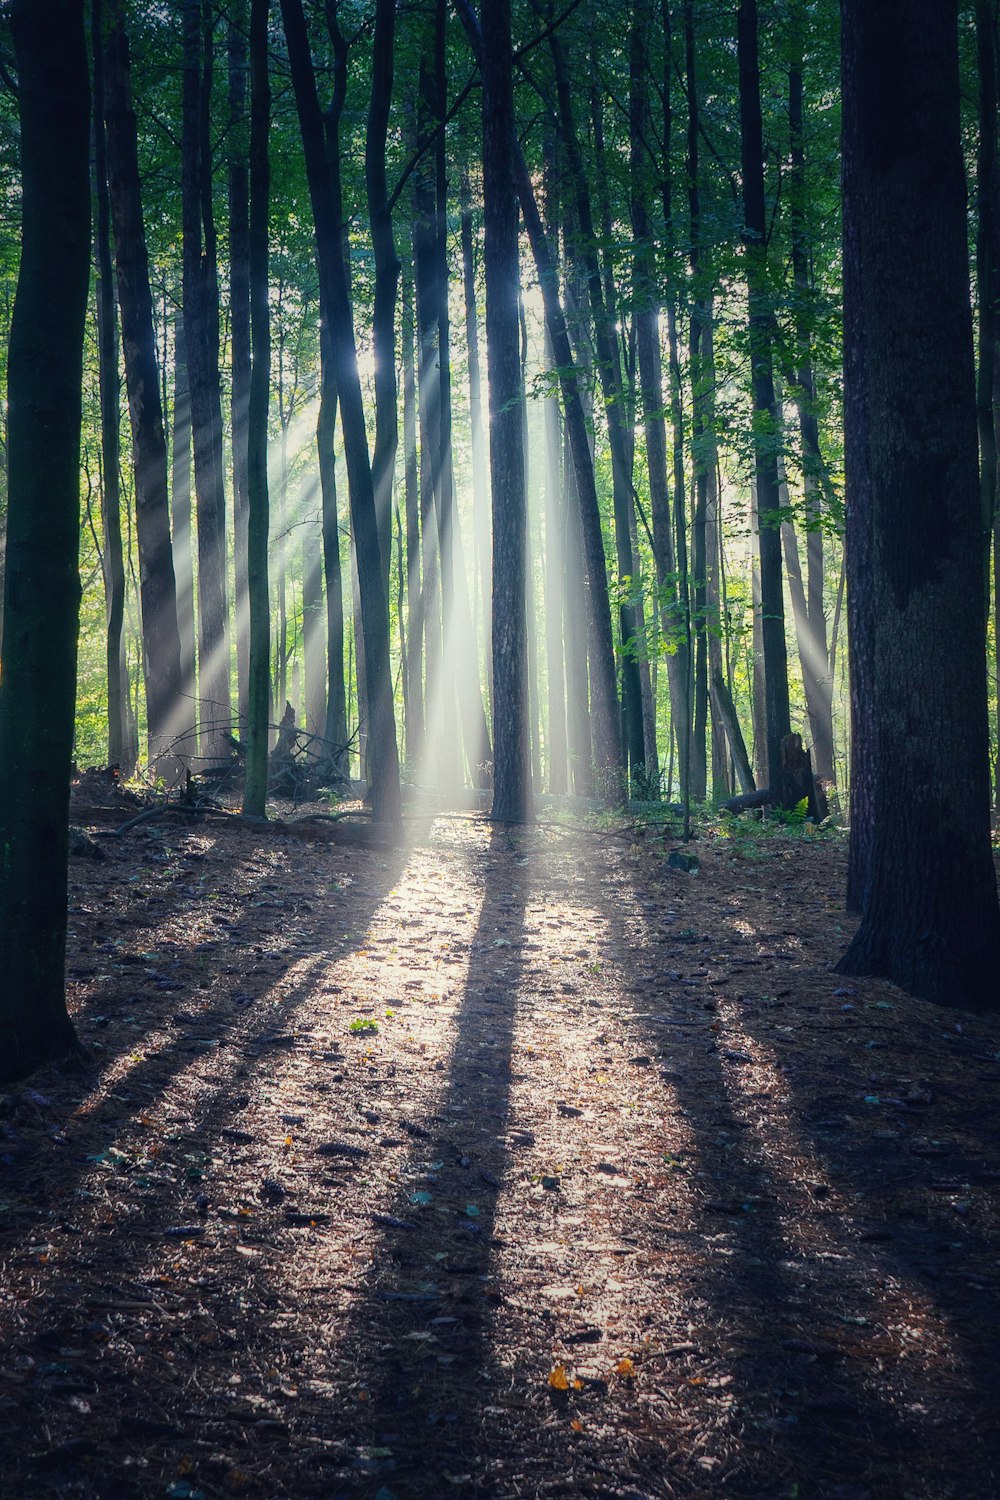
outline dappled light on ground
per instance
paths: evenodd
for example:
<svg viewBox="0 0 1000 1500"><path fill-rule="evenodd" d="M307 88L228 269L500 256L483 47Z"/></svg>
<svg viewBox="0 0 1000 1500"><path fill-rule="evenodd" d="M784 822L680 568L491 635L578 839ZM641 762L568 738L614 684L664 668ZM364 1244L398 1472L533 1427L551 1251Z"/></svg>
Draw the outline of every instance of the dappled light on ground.
<svg viewBox="0 0 1000 1500"><path fill-rule="evenodd" d="M698 876L668 869L659 848L607 830L502 830L471 813L415 818L412 848L397 854L248 831L146 826L107 846L107 863L74 868L70 980L81 1031L96 1051L93 1078L40 1077L0 1102L0 1421L6 1457L0 1493L113 1497L421 1497L834 1495L853 1500L990 1493L996 1448L996 1043L983 1023L963 1025L882 985L841 984L832 973L841 849L795 844L777 855L785 894L724 843L701 846Z"/></svg>

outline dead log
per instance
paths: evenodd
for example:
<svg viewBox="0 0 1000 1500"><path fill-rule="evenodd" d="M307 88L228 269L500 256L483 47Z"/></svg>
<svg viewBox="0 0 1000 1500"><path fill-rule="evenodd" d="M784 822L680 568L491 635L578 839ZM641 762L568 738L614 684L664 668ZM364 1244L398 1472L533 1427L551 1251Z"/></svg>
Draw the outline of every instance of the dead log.
<svg viewBox="0 0 1000 1500"><path fill-rule="evenodd" d="M749 792L731 799L721 805L720 810L734 814L774 805L790 812L806 802L806 816L816 823L823 821L828 811L824 792L817 785L813 774L810 751L804 748L801 734L791 733L782 739L782 781L776 792L770 788Z"/></svg>

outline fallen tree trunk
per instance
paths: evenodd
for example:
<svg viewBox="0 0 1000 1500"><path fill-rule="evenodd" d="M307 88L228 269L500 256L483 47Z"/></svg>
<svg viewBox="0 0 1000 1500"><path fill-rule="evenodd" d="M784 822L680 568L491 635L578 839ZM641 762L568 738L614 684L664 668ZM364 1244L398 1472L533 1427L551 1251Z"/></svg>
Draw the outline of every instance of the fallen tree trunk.
<svg viewBox="0 0 1000 1500"><path fill-rule="evenodd" d="M801 735L792 733L783 737L781 744L781 783L779 787L748 791L721 804L720 810L735 814L773 805L790 812L805 802L807 817L818 824L829 814L824 791L817 784L813 775L810 751L804 748Z"/></svg>

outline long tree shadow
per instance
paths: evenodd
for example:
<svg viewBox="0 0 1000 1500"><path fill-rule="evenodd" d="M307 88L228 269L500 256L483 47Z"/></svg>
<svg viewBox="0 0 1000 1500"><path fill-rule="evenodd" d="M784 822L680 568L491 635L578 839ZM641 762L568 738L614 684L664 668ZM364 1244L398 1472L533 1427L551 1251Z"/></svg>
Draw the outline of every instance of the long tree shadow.
<svg viewBox="0 0 1000 1500"><path fill-rule="evenodd" d="M827 1137L801 1123L793 1079L767 1072L751 1018L730 1007L753 1051L739 1045L706 984L664 981L640 986L632 980L633 1023L662 1061L664 1153L672 1168L634 1210L647 1236L658 1226L675 1239L689 1297L706 1309L688 1363L680 1365L683 1384L662 1418L662 1439L679 1417L701 1424L702 1438L687 1456L701 1493L735 1495L900 1496L912 1494L915 1464L936 1497L960 1492L969 1472L960 1436L923 1405L934 1385L908 1353L903 1321L921 1322L913 1301L933 1302L948 1320L961 1306L892 1235L871 1231L863 1161L829 1154ZM947 1330L967 1369L965 1380L986 1425L995 1424L996 1369L953 1323ZM629 945L620 899L603 903L613 950ZM667 944L649 929L644 944L668 971ZM811 1184L790 1168L805 1157L814 1161ZM683 1198L694 1230L676 1235ZM674 1155L678 1129L690 1143L679 1162ZM644 910L641 890L627 904L632 912ZM658 1467L654 1448L649 1457L651 1483ZM826 1202L831 1179L838 1185L836 1199ZM657 1443L655 1419L644 1435ZM662 1219L658 1203L673 1201ZM787 1102L777 1095L790 1082Z"/></svg>
<svg viewBox="0 0 1000 1500"><path fill-rule="evenodd" d="M365 884L349 903L352 937L337 932L336 909L314 911L281 952L264 953L265 932L247 921L208 955L226 959L207 999L188 970L175 989L134 1006L137 1025L110 1013L101 1067L110 1084L40 1077L13 1096L2 1143L0 1253L5 1269L0 1302L6 1363L28 1372L0 1408L1 1494L26 1495L54 1483L86 1495L145 1497L151 1479L121 1465L135 1461L127 1446L140 1433L169 1447L180 1432L177 1411L149 1410L145 1357L136 1353L136 1333L178 1367L196 1369L204 1352L173 1316L191 1316L180 1294L170 1288L190 1241L223 1258L226 1244L273 1240L284 1211L280 1202L244 1204L229 1185L229 1173L254 1183L283 1171L286 1131L276 1105L260 1108L261 1095L300 1062L299 1077L337 1077L338 1058L314 1005L323 976L361 944L373 913L382 906L404 863L401 854L353 861ZM246 1357L268 1337L225 1274L212 1280L212 1328L228 1328ZM242 993L242 975L263 965L267 984ZM76 1404L66 1402L66 1349L71 1351ZM174 912L174 920L201 913L193 897ZM341 871L317 849L316 871ZM160 1006L178 1021L164 1037ZM309 1025L299 1014L311 1006Z"/></svg>
<svg viewBox="0 0 1000 1500"><path fill-rule="evenodd" d="M489 1362L494 1305L490 1284L498 1241L495 1236L496 1203L504 1186L511 1091L511 1063L520 983L524 967L525 915L532 879L526 860L519 860L519 836L501 828L491 829L481 909L469 950L468 970L457 1015L450 1064L442 1092L427 1100L427 1120L407 1122L414 1134L394 1202L377 1220L378 1237L370 1267L345 1328L339 1330L336 1363L352 1362L357 1415L352 1432L354 1473L341 1476L350 1493L373 1493L382 1484L399 1499L455 1493L474 1482L474 1457L485 1463L489 1419L483 1408L484 1372Z"/></svg>

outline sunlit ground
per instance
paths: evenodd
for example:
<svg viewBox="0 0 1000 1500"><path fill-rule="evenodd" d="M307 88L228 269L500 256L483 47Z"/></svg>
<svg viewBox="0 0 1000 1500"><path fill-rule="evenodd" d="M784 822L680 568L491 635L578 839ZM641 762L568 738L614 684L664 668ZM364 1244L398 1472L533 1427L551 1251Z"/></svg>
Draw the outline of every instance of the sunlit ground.
<svg viewBox="0 0 1000 1500"><path fill-rule="evenodd" d="M989 1190L961 1188L959 1116L920 1102L921 1078L895 1079L888 1037L917 1039L907 1067L930 1050L935 1013L879 986L845 997L824 964L830 934L792 899L777 912L760 876L706 853L698 883L602 834L502 830L461 814L414 820L414 846L398 856L245 835L136 830L122 862L76 881L74 925L88 949L70 956L84 1033L107 1061L59 1120L55 1090L14 1118L0 1194L0 1336L12 1382L0 1408L21 1495L36 1451L85 1438L97 1445L62 1466L80 1494L418 1495L481 1494L946 1495L948 1474L989 1476L991 1365L982 1298L995 1273L996 1227ZM955 1413L976 1410L975 1444L956 1433Z"/></svg>

